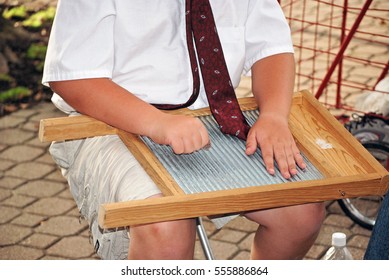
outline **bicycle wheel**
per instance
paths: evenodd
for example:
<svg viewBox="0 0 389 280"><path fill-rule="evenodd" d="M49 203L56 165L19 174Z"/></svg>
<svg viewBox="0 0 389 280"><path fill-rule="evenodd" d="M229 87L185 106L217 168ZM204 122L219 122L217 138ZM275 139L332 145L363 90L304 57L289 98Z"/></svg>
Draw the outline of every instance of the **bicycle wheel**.
<svg viewBox="0 0 389 280"><path fill-rule="evenodd" d="M339 205L347 216L349 217L356 223L362 227L367 229L372 230L375 223L376 218L381 205L383 198L382 196L365 196L367 197L350 198L338 200ZM371 142L366 142L362 145L389 171L389 144L385 142L380 142L375 141Z"/></svg>

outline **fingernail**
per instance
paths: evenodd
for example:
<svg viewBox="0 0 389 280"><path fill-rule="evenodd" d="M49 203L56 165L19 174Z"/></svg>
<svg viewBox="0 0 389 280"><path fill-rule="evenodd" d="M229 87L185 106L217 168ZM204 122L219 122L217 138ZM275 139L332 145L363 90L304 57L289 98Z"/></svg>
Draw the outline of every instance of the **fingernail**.
<svg viewBox="0 0 389 280"><path fill-rule="evenodd" d="M274 169L267 169L267 170L270 175L274 175L275 173Z"/></svg>
<svg viewBox="0 0 389 280"><path fill-rule="evenodd" d="M211 143L210 142L204 146L203 149L205 150L209 150L211 147Z"/></svg>

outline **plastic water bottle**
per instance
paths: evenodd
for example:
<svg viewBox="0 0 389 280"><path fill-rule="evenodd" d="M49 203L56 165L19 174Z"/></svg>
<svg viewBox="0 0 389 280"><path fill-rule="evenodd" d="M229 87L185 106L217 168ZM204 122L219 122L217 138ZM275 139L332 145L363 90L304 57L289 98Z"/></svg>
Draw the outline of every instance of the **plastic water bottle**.
<svg viewBox="0 0 389 280"><path fill-rule="evenodd" d="M334 232L332 236L332 248L331 246L323 257L322 260L353 260L353 258L351 254L346 245L346 236L344 233L340 232Z"/></svg>

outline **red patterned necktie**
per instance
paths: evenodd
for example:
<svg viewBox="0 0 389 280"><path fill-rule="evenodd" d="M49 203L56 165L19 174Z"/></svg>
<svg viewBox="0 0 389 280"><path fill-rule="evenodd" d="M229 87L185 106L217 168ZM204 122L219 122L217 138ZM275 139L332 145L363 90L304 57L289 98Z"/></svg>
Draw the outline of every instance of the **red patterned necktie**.
<svg viewBox="0 0 389 280"><path fill-rule="evenodd" d="M223 133L234 135L245 140L250 128L245 119L240 109L228 71L221 46L209 0L186 0L187 12L187 25L188 47L193 49L192 38L191 33L193 35L205 89L210 107L212 113ZM191 53L192 71L198 77L197 62ZM193 33L190 32L190 27Z"/></svg>
<svg viewBox="0 0 389 280"><path fill-rule="evenodd" d="M245 119L242 113L238 103L232 83L230 79L216 27L212 11L209 0L186 0L186 29L188 49L191 62L193 78L193 93L189 100L184 104L172 105L160 104L155 106L161 109L175 109L190 106L197 98L199 94L200 82L198 65L195 52L194 42L196 46L197 57L199 62L204 85L211 111L222 132L227 134L234 135L241 139L246 140L248 132L250 128Z"/></svg>

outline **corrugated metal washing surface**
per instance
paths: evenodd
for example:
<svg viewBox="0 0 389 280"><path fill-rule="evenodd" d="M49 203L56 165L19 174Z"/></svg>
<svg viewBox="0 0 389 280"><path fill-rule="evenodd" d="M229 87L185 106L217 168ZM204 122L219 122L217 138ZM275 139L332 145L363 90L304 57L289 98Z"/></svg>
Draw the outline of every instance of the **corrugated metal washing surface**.
<svg viewBox="0 0 389 280"><path fill-rule="evenodd" d="M178 155L174 154L169 146L160 145L156 144L146 137L141 137L144 141L186 194L248 187L282 183L289 182L320 179L324 177L303 154L307 166L306 170L299 170L298 174L289 180L284 179L277 169L275 176L269 175L265 169L263 160L259 148L253 156L245 156L245 142L235 137L222 134L219 129L217 124L212 116L203 116L198 118L207 126L212 146L208 149L204 149L191 154ZM243 112L250 126L254 123L258 116L258 110Z"/></svg>

